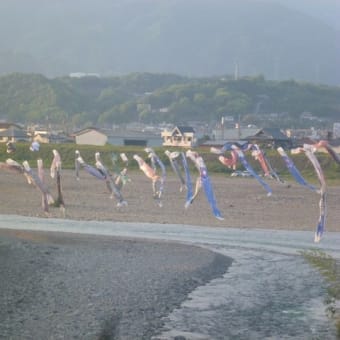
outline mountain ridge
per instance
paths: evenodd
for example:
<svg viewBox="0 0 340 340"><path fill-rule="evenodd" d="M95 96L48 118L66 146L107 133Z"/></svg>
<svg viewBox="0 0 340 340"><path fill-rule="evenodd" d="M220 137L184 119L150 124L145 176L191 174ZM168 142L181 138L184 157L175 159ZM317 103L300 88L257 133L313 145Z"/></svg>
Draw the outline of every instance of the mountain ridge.
<svg viewBox="0 0 340 340"><path fill-rule="evenodd" d="M340 54L338 31L316 18L284 6L279 0L269 3L263 0L224 1L218 0L205 1L195 0L168 1L142 0L118 1L98 0L95 5L90 0L59 1L55 3L38 0L32 0L28 4L13 0L3 0L0 4L0 74L15 72L28 72L41 73L50 77L60 76L75 72L85 72L98 73L103 76L121 75L133 72L174 73L187 76L212 76L220 74L233 74L237 68L240 76L263 74L266 78L275 80L294 79L336 85L340 85L340 71L337 65Z"/></svg>

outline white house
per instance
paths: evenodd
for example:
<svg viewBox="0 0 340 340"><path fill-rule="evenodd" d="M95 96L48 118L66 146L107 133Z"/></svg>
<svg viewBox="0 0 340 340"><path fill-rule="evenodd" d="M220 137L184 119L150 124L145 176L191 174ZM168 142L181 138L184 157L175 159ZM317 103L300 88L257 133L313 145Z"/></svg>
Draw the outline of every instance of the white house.
<svg viewBox="0 0 340 340"><path fill-rule="evenodd" d="M173 128L175 129L169 130L165 130L161 132L161 136L163 139L163 146L172 146L187 147L189 148L195 146L197 142L194 129L192 127L184 126L177 126Z"/></svg>
<svg viewBox="0 0 340 340"><path fill-rule="evenodd" d="M102 146L106 144L108 140L108 138L106 134L95 128L87 128L82 130L81 130L72 134L72 135L75 139L75 143L79 145L79 144L94 145Z"/></svg>

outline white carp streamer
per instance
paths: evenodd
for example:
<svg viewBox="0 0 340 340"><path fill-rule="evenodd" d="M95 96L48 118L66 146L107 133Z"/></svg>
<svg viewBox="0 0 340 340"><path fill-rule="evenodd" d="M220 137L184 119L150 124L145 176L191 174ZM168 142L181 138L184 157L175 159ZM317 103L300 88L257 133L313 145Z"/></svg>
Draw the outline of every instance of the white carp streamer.
<svg viewBox="0 0 340 340"><path fill-rule="evenodd" d="M314 153L318 149L314 145L308 144L304 144L303 147L298 148L291 151L293 153L299 153L304 152L307 157L312 164L319 181L320 185L320 189L316 191L320 194L319 209L320 211L319 218L314 238L314 242L320 242L323 235L325 229L326 219L326 184L325 177L319 162Z"/></svg>
<svg viewBox="0 0 340 340"><path fill-rule="evenodd" d="M42 206L44 211L47 216L49 216L49 205L54 204L54 200L49 190L44 181L43 166L43 162L41 159L37 159L37 166L38 174L35 173L31 168L27 160L23 162L23 167L24 171L29 178L30 182L30 184L34 185L38 190L40 190L42 197Z"/></svg>
<svg viewBox="0 0 340 340"><path fill-rule="evenodd" d="M55 149L52 150L54 156L51 164L50 171L50 175L52 179L56 178L57 192L57 194L56 205L59 206L62 213L65 218L66 213L65 208L65 204L63 195L62 191L61 178L61 168L62 164L61 159L59 152Z"/></svg>
<svg viewBox="0 0 340 340"><path fill-rule="evenodd" d="M153 150L149 148L145 149L148 154L148 156L151 160L151 166L141 157L136 154L132 156L138 164L141 171L150 179L152 183L152 187L153 197L159 207L164 206L161 199L164 188L164 184L166 176L165 167ZM162 174L158 175L157 171L156 162L160 166Z"/></svg>

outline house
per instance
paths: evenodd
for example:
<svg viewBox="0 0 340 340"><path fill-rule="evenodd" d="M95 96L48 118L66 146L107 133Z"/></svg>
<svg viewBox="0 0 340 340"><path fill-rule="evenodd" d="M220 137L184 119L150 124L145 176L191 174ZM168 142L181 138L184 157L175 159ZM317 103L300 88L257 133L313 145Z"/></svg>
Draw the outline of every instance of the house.
<svg viewBox="0 0 340 340"><path fill-rule="evenodd" d="M102 146L106 144L108 140L108 138L106 134L102 132L98 129L97 128L89 127L90 128L83 129L79 131L72 134L72 136L75 140L75 143L79 145L81 144Z"/></svg>
<svg viewBox="0 0 340 340"><path fill-rule="evenodd" d="M35 130L31 133L31 137L32 141L36 141L40 143L40 144L45 143L49 143L50 141L50 132L46 130Z"/></svg>
<svg viewBox="0 0 340 340"><path fill-rule="evenodd" d="M211 147L219 147L223 146L227 142L238 143L242 143L246 142L251 143L258 144L267 148L276 148L280 146L286 149L292 147L292 139L288 137L277 128L261 128L263 129L249 127L251 128L243 128L225 129L223 135L219 134L220 139L209 140L202 144L202 146Z"/></svg>
<svg viewBox="0 0 340 340"><path fill-rule="evenodd" d="M26 130L23 129L20 125L12 123L0 123L0 142L5 143L9 142L28 141L28 136Z"/></svg>
<svg viewBox="0 0 340 340"><path fill-rule="evenodd" d="M195 131L192 127L186 126L176 126L171 130L164 130L161 132L161 136L163 139L163 146L174 146L185 147L189 148L195 146L196 146L197 141L195 135Z"/></svg>
<svg viewBox="0 0 340 340"><path fill-rule="evenodd" d="M52 130L50 127L46 128L32 125L28 127L28 134L30 141L35 141L39 143L39 144L50 143L56 144L57 143L73 143L74 141L74 137L75 136L71 137L67 135L62 131L60 130Z"/></svg>
<svg viewBox="0 0 340 340"><path fill-rule="evenodd" d="M264 145L267 147L274 148L281 147L285 149L290 149L292 146L292 142L291 138L287 137L279 128L262 128L255 134L251 136L247 136L246 139L248 142L253 143Z"/></svg>

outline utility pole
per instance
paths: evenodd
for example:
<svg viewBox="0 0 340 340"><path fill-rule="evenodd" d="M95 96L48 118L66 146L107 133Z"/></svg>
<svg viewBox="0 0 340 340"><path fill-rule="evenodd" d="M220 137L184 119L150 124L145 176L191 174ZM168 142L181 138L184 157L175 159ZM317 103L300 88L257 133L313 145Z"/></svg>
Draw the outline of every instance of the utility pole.
<svg viewBox="0 0 340 340"><path fill-rule="evenodd" d="M239 67L238 62L235 62L234 67L234 80L238 80L239 76Z"/></svg>
<svg viewBox="0 0 340 340"><path fill-rule="evenodd" d="M240 120L241 122L240 113L238 116L238 121L237 125L238 129L238 138L240 141L241 137L241 129Z"/></svg>

